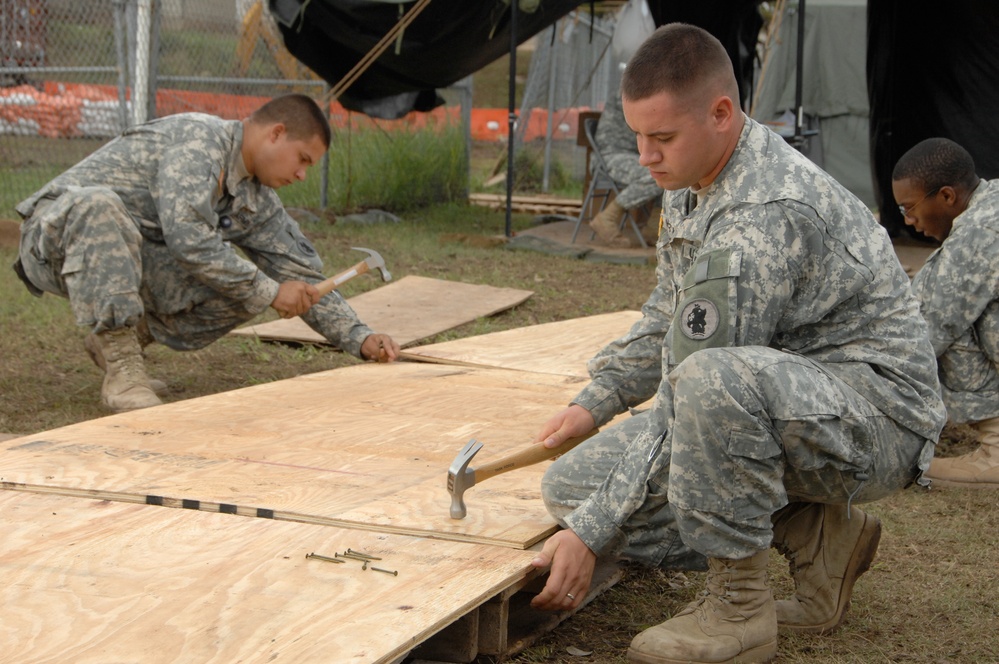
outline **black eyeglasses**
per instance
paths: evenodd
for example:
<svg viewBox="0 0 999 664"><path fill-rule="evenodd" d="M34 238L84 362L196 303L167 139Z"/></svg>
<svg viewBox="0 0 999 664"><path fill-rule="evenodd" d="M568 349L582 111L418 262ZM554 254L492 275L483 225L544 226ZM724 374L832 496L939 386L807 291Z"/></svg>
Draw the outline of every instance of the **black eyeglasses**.
<svg viewBox="0 0 999 664"><path fill-rule="evenodd" d="M898 209L903 217L910 217L914 209L924 201L931 196L936 194L942 187L937 187L930 191L922 198L910 207L908 209L902 205L898 205Z"/></svg>

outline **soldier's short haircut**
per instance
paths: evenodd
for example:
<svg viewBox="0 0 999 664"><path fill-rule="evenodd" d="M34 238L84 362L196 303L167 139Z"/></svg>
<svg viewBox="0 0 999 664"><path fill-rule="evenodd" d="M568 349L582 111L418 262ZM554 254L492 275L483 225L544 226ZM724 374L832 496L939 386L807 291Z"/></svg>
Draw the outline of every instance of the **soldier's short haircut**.
<svg viewBox="0 0 999 664"><path fill-rule="evenodd" d="M912 179L928 192L946 186L957 186L974 187L978 181L972 156L961 146L954 141L944 138L931 138L922 141L907 151L897 162L892 173L892 180Z"/></svg>
<svg viewBox="0 0 999 664"><path fill-rule="evenodd" d="M621 88L623 97L633 100L642 100L665 92L673 95L684 96L700 91L708 82L719 80L729 93L735 92L733 100L739 104L738 89L731 60L723 45L712 35L700 27L682 23L670 23L659 28L642 44L628 63L623 74Z"/></svg>
<svg viewBox="0 0 999 664"><path fill-rule="evenodd" d="M320 107L312 98L302 94L287 94L270 100L251 114L248 119L253 123L263 124L280 123L284 125L290 138L297 140L308 140L318 135L323 141L325 147L329 147L331 140L331 130L328 120Z"/></svg>

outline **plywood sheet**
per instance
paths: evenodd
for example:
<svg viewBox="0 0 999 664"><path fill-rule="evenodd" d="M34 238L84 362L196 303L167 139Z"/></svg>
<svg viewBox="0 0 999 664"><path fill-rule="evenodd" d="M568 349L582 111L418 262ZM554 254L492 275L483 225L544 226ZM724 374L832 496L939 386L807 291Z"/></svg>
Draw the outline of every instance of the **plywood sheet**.
<svg viewBox="0 0 999 664"><path fill-rule="evenodd" d="M467 518L455 521L449 517L450 497L446 487L447 470L458 451L473 437L484 443L472 467L529 444L544 421L570 401L587 380L571 376L414 363L370 364L345 368L110 416L0 443L0 487L174 506L524 548L553 532L555 525L540 500L539 484L547 462L505 474L466 491Z"/></svg>
<svg viewBox="0 0 999 664"><path fill-rule="evenodd" d="M403 357L412 360L469 366L487 366L572 376L588 377L586 363L604 346L626 333L631 326L642 318L639 311L621 311L611 313L530 326L434 344L414 347L404 352Z"/></svg>
<svg viewBox="0 0 999 664"><path fill-rule="evenodd" d="M210 663L319 662L366 664L396 661L420 642L525 576L534 553L504 548L447 542L300 524L0 490L0 607L0 663L69 662L76 664L196 662ZM383 558L377 566L399 572L397 576L361 569L361 562L336 564L305 558L306 553L334 554L352 548Z"/></svg>
<svg viewBox="0 0 999 664"><path fill-rule="evenodd" d="M349 303L363 322L375 331L391 335L401 346L405 347L481 317L489 316L522 303L532 295L532 291L472 284L415 276L407 276L398 280L349 299ZM242 327L232 331L232 335L253 336L266 340L328 344L327 340L297 318Z"/></svg>

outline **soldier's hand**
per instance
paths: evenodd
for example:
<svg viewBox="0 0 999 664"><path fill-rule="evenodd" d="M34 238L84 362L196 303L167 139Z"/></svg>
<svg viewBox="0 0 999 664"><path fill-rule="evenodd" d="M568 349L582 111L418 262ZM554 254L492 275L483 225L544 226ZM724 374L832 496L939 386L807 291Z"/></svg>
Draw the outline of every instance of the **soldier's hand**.
<svg viewBox="0 0 999 664"><path fill-rule="evenodd" d="M591 584L597 557L572 530L561 530L552 535L546 542L541 552L532 561L532 565L537 568L550 567L549 577L543 590L531 600L531 606L538 609L551 610L564 610L576 607L584 600Z"/></svg>
<svg viewBox="0 0 999 664"><path fill-rule="evenodd" d="M398 358L400 351L399 345L388 334L372 334L367 337L362 344L361 349L361 354L364 359L373 360L380 362L392 362Z"/></svg>
<svg viewBox="0 0 999 664"><path fill-rule="evenodd" d="M595 428L595 421L590 411L576 404L572 404L545 423L535 440L537 442L543 442L547 448L556 448L569 438L585 435Z"/></svg>
<svg viewBox="0 0 999 664"><path fill-rule="evenodd" d="M301 315L307 312L321 297L316 287L311 284L301 281L288 281L280 283L277 295L270 306L275 309L282 318L286 319Z"/></svg>

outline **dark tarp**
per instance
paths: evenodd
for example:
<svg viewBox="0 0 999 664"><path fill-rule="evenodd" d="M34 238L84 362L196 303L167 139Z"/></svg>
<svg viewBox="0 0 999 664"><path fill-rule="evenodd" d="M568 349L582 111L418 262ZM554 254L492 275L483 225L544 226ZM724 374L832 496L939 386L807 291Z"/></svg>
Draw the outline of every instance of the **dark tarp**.
<svg viewBox="0 0 999 664"><path fill-rule="evenodd" d="M432 0L403 32L398 52L394 43L338 98L343 107L375 117L394 119L412 110L428 111L441 104L437 89L449 86L510 52L510 7L500 0ZM387 34L400 19L400 7L407 12L415 3L400 4L367 0L269 0L269 7L278 23L288 51L334 86ZM522 43L574 9L583 0L540 0L533 12L524 11L524 1L518 5L516 33L518 43Z"/></svg>
<svg viewBox="0 0 999 664"><path fill-rule="evenodd" d="M910 148L922 140L937 136L950 138L968 150L974 158L979 176L989 179L999 177L999 9L993 0L952 0L942 3L925 0L868 0L868 58L867 77L870 108L870 140L875 192L883 223L893 235L905 227L891 191L891 173L897 160Z"/></svg>
<svg viewBox="0 0 999 664"><path fill-rule="evenodd" d="M922 0L868 0L867 81L870 106L870 149L876 202L884 224L894 234L904 227L891 192L890 174L898 158L918 141L935 136L950 137L970 151L983 178L999 178L999 13L994 0L953 0L944 4ZM403 33L398 54L394 43L339 99L345 107L377 117L400 117L410 110L428 111L442 102L436 89L451 85L510 52L510 8L504 0L433 0ZM413 4L366 0L268 0L290 52L334 85L399 21L401 7L407 11ZM748 98L756 31L760 23L754 0L649 0L656 25L680 20L704 27L721 40L733 58L744 98ZM536 11L518 11L517 40L520 44L546 28L586 0L521 0L520 7L537 4Z"/></svg>
<svg viewBox="0 0 999 664"><path fill-rule="evenodd" d="M404 31L398 52L394 42L338 100L344 107L376 117L395 119L412 110L427 111L443 103L436 89L449 86L510 52L510 6L502 0L432 0ZM334 86L390 31L412 4L367 0L269 0L269 6L278 23L286 46L293 55ZM732 55L745 99L752 79L755 38L763 21L756 10L760 0L648 0L655 25L679 20L703 27L720 39ZM523 43L587 0L520 0L516 30L517 43ZM524 7L537 4L537 9L528 12Z"/></svg>

